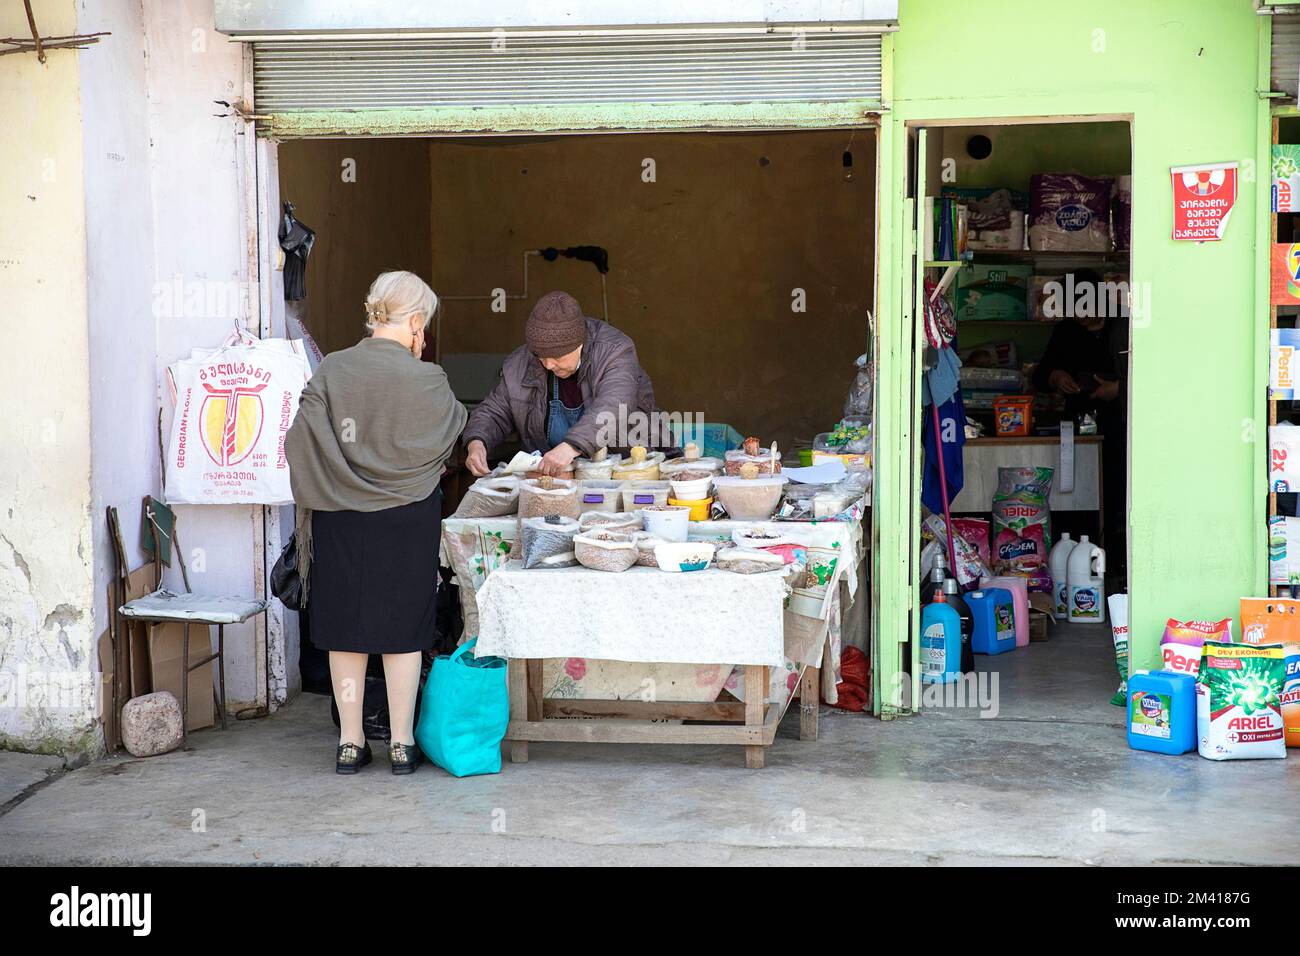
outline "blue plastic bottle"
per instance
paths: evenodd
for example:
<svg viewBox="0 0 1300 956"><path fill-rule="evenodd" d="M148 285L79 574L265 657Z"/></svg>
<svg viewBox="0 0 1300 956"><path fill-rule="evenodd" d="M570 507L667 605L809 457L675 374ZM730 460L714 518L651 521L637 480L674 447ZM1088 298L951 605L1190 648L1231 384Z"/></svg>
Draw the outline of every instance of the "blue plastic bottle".
<svg viewBox="0 0 1300 956"><path fill-rule="evenodd" d="M988 588L966 594L964 599L974 618L974 632L972 638L973 651L978 654L995 655L1014 650L1016 646L1016 626L1013 595L1006 588Z"/></svg>
<svg viewBox="0 0 1300 956"><path fill-rule="evenodd" d="M1127 737L1130 748L1166 754L1180 754L1197 749L1197 725L1195 695L1195 678L1190 674L1164 671L1152 672L1140 671L1128 678L1127 687L1128 702Z"/></svg>
<svg viewBox="0 0 1300 956"><path fill-rule="evenodd" d="M921 624L921 680L926 683L949 683L959 679L961 671L961 619L956 609L947 603L942 590L935 590L932 602L922 609Z"/></svg>

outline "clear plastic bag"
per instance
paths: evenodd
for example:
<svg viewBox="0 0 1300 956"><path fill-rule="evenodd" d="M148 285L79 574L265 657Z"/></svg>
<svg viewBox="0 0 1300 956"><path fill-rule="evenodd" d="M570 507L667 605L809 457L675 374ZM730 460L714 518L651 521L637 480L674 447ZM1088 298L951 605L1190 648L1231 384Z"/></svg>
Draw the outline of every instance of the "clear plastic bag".
<svg viewBox="0 0 1300 956"><path fill-rule="evenodd" d="M625 571L637 562L637 550L629 534L620 534L602 530L577 535L574 539L575 555L579 564L589 569L616 572Z"/></svg>
<svg viewBox="0 0 1300 956"><path fill-rule="evenodd" d="M640 514L622 512L588 511L582 514L579 519L579 527L583 533L597 529L605 531L621 533L630 533L643 530L643 523Z"/></svg>
<svg viewBox="0 0 1300 956"><path fill-rule="evenodd" d="M844 407L844 418L862 418L867 424L872 420L873 386L874 371L871 361L870 353L864 353L857 358L855 365L857 370Z"/></svg>
<svg viewBox="0 0 1300 956"><path fill-rule="evenodd" d="M577 563L574 551L574 539L580 530L576 519L553 515L546 517L524 518L521 523L520 554L525 569L567 567Z"/></svg>
<svg viewBox="0 0 1300 956"><path fill-rule="evenodd" d="M562 479L543 478L525 479L520 484L518 516L522 519L555 515L577 519L581 512L581 500L580 487L576 482Z"/></svg>
<svg viewBox="0 0 1300 956"><path fill-rule="evenodd" d="M462 518L482 518L499 517L514 514L518 511L520 478L505 476L494 477L490 476L481 478L469 486L453 517Z"/></svg>

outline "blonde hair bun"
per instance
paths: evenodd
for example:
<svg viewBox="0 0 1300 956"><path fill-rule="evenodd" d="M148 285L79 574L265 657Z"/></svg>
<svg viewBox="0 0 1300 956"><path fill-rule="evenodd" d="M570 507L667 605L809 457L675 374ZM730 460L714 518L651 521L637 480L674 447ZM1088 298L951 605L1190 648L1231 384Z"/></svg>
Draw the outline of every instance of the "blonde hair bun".
<svg viewBox="0 0 1300 956"><path fill-rule="evenodd" d="M423 326L427 328L438 305L438 298L431 288L418 276L408 271L388 271L380 274L371 285L364 304L366 315L366 329L372 330L384 325L405 324L413 314L423 315Z"/></svg>

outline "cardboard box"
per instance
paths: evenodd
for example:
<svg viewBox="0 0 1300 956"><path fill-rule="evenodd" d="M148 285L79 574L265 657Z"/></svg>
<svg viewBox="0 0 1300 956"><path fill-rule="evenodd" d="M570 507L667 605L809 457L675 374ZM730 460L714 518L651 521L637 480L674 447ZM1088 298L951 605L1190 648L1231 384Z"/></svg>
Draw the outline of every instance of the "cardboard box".
<svg viewBox="0 0 1300 956"><path fill-rule="evenodd" d="M110 631L106 631L98 638L97 647L100 676L98 688L99 694L99 711L106 751L111 754L121 747L120 736L120 713L114 705L113 686L115 671L113 644Z"/></svg>
<svg viewBox="0 0 1300 956"><path fill-rule="evenodd" d="M1244 644L1281 644L1284 648L1286 663L1284 683L1281 689L1281 712L1286 746L1290 748L1300 747L1300 600L1279 598L1241 598L1240 603L1241 639Z"/></svg>
<svg viewBox="0 0 1300 956"><path fill-rule="evenodd" d="M178 622L154 624L150 629L149 641L150 677L153 691L170 691L179 703L182 699L182 654L184 625ZM187 733L214 725L213 663L209 662L189 673ZM189 658L192 663L208 656L212 651L209 625L192 623L189 628Z"/></svg>

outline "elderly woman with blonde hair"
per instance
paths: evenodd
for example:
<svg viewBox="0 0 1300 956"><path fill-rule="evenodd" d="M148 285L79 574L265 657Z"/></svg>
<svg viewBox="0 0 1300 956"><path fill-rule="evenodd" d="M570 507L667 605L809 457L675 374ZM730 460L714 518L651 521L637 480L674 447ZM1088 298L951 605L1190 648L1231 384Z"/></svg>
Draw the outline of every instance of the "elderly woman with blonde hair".
<svg viewBox="0 0 1300 956"><path fill-rule="evenodd" d="M313 644L329 652L332 684L341 722L335 772L351 775L372 760L361 719L368 655L382 654L389 702L391 770L396 774L412 773L420 761L412 728L423 655L433 644L441 510L439 480L468 414L452 393L443 369L420 360L425 334L439 300L420 278L409 272L385 272L374 281L365 302L368 336L351 348L328 354L302 394L300 408L285 440L297 513L299 567L311 619Z"/></svg>

